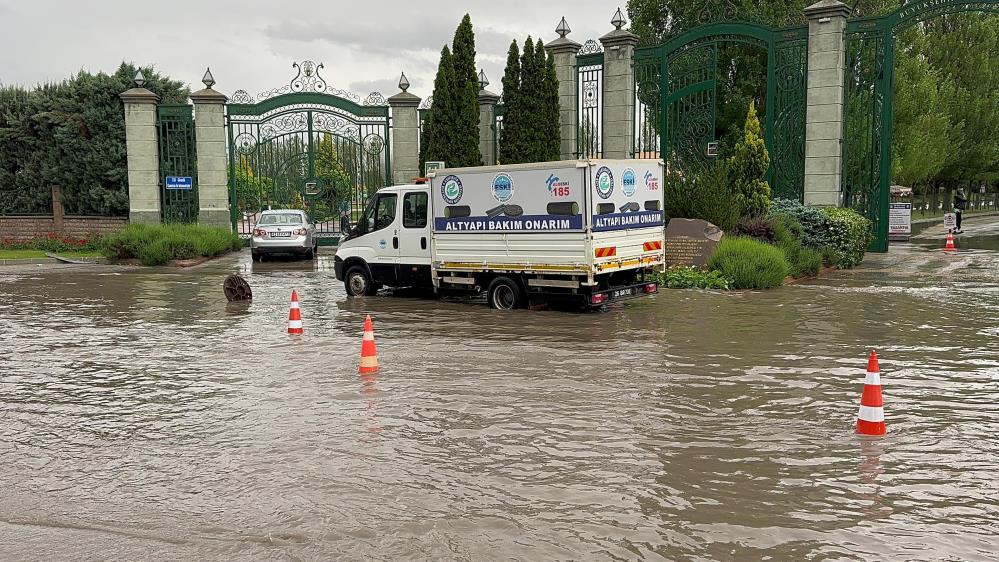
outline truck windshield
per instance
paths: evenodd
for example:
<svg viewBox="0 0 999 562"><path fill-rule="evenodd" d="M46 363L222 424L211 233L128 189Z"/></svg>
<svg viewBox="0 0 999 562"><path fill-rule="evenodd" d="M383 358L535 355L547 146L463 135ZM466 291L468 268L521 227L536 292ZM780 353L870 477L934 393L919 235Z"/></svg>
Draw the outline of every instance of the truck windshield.
<svg viewBox="0 0 999 562"><path fill-rule="evenodd" d="M363 233L373 232L387 227L394 222L397 203L397 194L392 193L390 194L379 194L367 207L358 223L358 229Z"/></svg>

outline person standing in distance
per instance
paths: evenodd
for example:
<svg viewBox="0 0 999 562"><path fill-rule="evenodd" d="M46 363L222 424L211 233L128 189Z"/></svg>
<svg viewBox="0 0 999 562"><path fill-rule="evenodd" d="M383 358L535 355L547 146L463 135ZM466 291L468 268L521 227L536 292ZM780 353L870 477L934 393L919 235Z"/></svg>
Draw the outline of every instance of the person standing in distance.
<svg viewBox="0 0 999 562"><path fill-rule="evenodd" d="M968 200L963 187L959 187L954 197L954 206L956 218L956 228L955 233L959 234L963 232L961 228L963 211L966 209Z"/></svg>

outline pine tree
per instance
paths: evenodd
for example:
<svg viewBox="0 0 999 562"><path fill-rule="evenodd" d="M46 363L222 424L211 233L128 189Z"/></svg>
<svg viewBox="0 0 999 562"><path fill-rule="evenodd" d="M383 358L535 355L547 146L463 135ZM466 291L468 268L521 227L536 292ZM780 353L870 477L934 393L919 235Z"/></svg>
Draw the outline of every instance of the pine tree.
<svg viewBox="0 0 999 562"><path fill-rule="evenodd" d="M504 112L502 132L499 143L500 163L509 164L524 162L521 158L522 144L522 137L521 133L522 125L520 101L521 73L519 48L516 40L513 40L508 50L508 56L504 75L502 79Z"/></svg>
<svg viewBox="0 0 999 562"><path fill-rule="evenodd" d="M743 215L754 217L764 215L769 211L771 192L770 186L763 178L770 164L770 158L761 134L761 127L755 107L755 103L751 101L745 123L743 139L739 141L729 162L732 184L737 193L737 197L743 210Z"/></svg>
<svg viewBox="0 0 999 562"><path fill-rule="evenodd" d="M543 81L543 93L542 100L544 111L544 119L538 122L543 129L544 144L542 152L543 160L548 161L556 161L560 159L560 132L558 80L555 67L554 55L548 54L545 58ZM543 56L546 52L540 39L537 47Z"/></svg>
<svg viewBox="0 0 999 562"><path fill-rule="evenodd" d="M456 137L453 132L453 126L457 121L456 115L454 61L449 47L443 46L437 72L434 83L433 100L433 105L429 111L425 125L425 145L424 159L432 161L445 161L449 167L457 165L453 160Z"/></svg>
<svg viewBox="0 0 999 562"><path fill-rule="evenodd" d="M467 13L457 28L452 43L453 48L454 84L455 121L450 124L453 132L453 143L450 159L454 167L482 165L482 157L478 147L479 135L478 81L476 72L474 34L470 18Z"/></svg>
<svg viewBox="0 0 999 562"><path fill-rule="evenodd" d="M524 125L521 130L521 143L520 162L534 162L539 161L541 151L537 123L539 115L541 86L536 57L535 43L529 35L525 42L521 62L521 76L520 105L521 115Z"/></svg>

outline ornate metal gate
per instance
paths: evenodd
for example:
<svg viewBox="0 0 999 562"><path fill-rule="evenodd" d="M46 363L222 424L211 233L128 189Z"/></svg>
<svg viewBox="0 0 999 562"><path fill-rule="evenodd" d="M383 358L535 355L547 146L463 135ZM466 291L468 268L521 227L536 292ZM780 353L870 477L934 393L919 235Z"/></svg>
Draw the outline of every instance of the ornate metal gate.
<svg viewBox="0 0 999 562"><path fill-rule="evenodd" d="M644 156L658 150L670 170L686 175L695 174L709 163L713 155L709 148L716 140L717 81L719 70L719 54L723 44L740 43L758 47L767 53L767 84L765 104L764 138L774 160L769 179L775 196L802 200L804 184L805 108L807 64L807 28L776 30L747 22L723 22L697 27L660 46L637 48L635 56L636 108L635 154Z"/></svg>
<svg viewBox="0 0 999 562"><path fill-rule="evenodd" d="M195 131L192 109L191 105L160 105L157 112L158 147L159 152L161 220L165 223L196 223L199 215L199 203L197 179ZM191 188L175 189L169 187L166 177L192 177Z"/></svg>
<svg viewBox="0 0 999 562"><path fill-rule="evenodd" d="M920 0L907 3L887 16L856 19L847 22L846 85L844 111L844 130L842 168L842 186L845 205L854 208L874 222L875 238L870 249L874 251L887 251L892 152L895 36L900 29L938 16L963 12L999 13L999 0Z"/></svg>
<svg viewBox="0 0 999 562"><path fill-rule="evenodd" d="M299 73L289 84L258 95L255 102L244 90L237 91L228 106L229 182L233 227L242 236L249 237L260 211L270 208L295 208L305 210L316 224L321 244L331 244L346 225L356 219L372 193L387 184L391 174L388 140L389 126L389 107L382 94L372 93L363 102L352 93L332 88L319 74L324 65L305 61L292 65Z"/></svg>

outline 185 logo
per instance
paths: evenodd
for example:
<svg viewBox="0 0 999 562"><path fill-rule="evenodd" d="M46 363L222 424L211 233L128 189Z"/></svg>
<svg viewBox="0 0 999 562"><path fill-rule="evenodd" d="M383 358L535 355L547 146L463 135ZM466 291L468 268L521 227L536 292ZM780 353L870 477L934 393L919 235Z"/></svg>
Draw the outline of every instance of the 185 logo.
<svg viewBox="0 0 999 562"><path fill-rule="evenodd" d="M644 176L646 186L649 191L655 191L659 190L660 185L659 180L651 171L647 171Z"/></svg>
<svg viewBox="0 0 999 562"><path fill-rule="evenodd" d="M571 191L569 182L562 180L557 176L551 174L546 182L549 194L553 197L566 197L570 195Z"/></svg>

